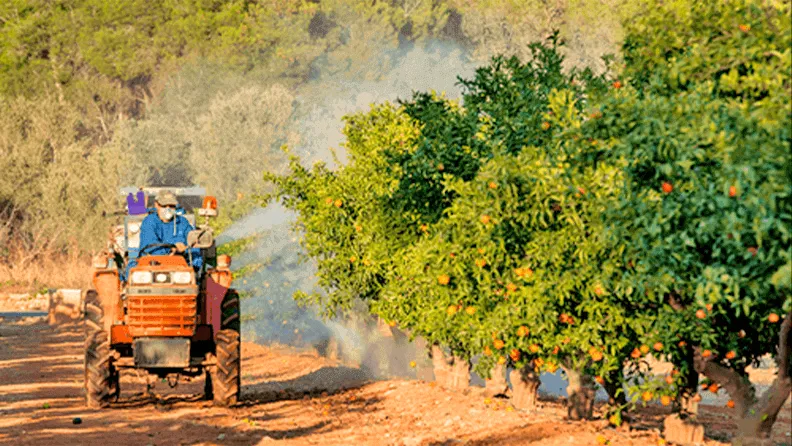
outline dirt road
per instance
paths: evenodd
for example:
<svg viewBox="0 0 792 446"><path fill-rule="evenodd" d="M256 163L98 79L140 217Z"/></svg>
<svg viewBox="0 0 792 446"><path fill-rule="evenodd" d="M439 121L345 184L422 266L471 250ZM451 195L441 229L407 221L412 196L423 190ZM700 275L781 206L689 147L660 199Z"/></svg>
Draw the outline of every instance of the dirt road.
<svg viewBox="0 0 792 446"><path fill-rule="evenodd" d="M614 445L657 445L657 432L665 412L659 408L643 412L638 428L629 434L610 429L598 430L601 422L570 423L563 420L564 410L560 402L544 399L542 411L530 414L510 409L506 400L487 400L476 387L466 394L446 392L429 382L400 380L370 381L362 372L311 353L302 353L283 348L270 348L243 343L243 403L238 407L222 410L202 400L203 379L170 389L166 383L157 383L154 396L144 396L145 383L133 375L122 375L122 396L110 409L95 411L83 407L82 383L82 332L76 324L52 327L40 321L0 321L0 444L27 445L298 445L309 444L336 445L596 445L598 435L604 435ZM708 437L726 439L733 428L725 409L705 407ZM776 425L779 441L785 441L782 423L791 423L788 407ZM708 446L728 444L708 439Z"/></svg>

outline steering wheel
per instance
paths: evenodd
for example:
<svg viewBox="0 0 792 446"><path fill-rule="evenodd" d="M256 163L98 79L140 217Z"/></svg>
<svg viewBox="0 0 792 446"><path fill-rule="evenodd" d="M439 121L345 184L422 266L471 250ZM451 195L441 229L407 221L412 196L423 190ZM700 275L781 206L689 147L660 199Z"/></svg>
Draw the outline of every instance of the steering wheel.
<svg viewBox="0 0 792 446"><path fill-rule="evenodd" d="M147 245L139 250L139 256L142 257L147 252L144 252L150 248L160 248L160 247L172 249L172 250L176 248L176 244L162 243L153 243L148 245Z"/></svg>

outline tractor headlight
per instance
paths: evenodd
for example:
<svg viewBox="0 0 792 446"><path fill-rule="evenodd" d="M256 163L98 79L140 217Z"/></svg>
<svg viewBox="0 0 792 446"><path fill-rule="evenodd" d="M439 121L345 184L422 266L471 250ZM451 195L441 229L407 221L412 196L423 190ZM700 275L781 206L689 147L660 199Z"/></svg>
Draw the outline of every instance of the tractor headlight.
<svg viewBox="0 0 792 446"><path fill-rule="evenodd" d="M192 280L192 274L189 272L173 272L172 275L172 282L176 284L189 284Z"/></svg>
<svg viewBox="0 0 792 446"><path fill-rule="evenodd" d="M150 284L152 281L152 273L147 271L136 271L131 274L130 281L133 284Z"/></svg>
<svg viewBox="0 0 792 446"><path fill-rule="evenodd" d="M135 234L139 232L140 228L140 223L134 222L132 222L128 224L128 232L131 234Z"/></svg>
<svg viewBox="0 0 792 446"><path fill-rule="evenodd" d="M154 279L156 283L167 283L169 278L169 274L167 273L157 273L154 275Z"/></svg>

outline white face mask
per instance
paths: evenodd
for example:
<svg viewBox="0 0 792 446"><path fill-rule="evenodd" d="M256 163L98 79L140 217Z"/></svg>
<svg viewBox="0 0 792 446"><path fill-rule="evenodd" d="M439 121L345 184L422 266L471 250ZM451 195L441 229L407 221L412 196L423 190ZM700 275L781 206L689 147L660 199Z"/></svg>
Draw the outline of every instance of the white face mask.
<svg viewBox="0 0 792 446"><path fill-rule="evenodd" d="M161 218L165 221L171 221L173 218L175 213L173 209L169 208L163 208L160 214Z"/></svg>

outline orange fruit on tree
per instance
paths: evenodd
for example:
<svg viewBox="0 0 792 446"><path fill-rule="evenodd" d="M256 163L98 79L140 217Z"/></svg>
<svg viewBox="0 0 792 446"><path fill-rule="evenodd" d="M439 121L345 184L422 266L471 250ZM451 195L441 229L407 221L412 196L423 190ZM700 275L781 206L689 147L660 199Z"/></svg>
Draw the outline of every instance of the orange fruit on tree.
<svg viewBox="0 0 792 446"><path fill-rule="evenodd" d="M486 259L480 258L476 260L475 263L478 267L482 267L486 266L487 262Z"/></svg>
<svg viewBox="0 0 792 446"><path fill-rule="evenodd" d="M753 255L751 256L756 256L758 251L756 247L749 247L747 250Z"/></svg>
<svg viewBox="0 0 792 446"><path fill-rule="evenodd" d="M775 313L771 313L768 317L768 321L772 323L777 323L780 319L779 315Z"/></svg>
<svg viewBox="0 0 792 446"><path fill-rule="evenodd" d="M335 206L340 208L341 207L343 203L341 199L336 199L334 203Z"/></svg>
<svg viewBox="0 0 792 446"><path fill-rule="evenodd" d="M509 356L515 362L519 361L520 357L520 351L516 349L512 349Z"/></svg>
<svg viewBox="0 0 792 446"><path fill-rule="evenodd" d="M517 287L516 285L512 283L508 283L506 286L506 287L510 293L516 291Z"/></svg>
<svg viewBox="0 0 792 446"><path fill-rule="evenodd" d="M442 274L438 276L438 283L440 283L442 285L446 285L450 282L450 278L449 276L445 274Z"/></svg>
<svg viewBox="0 0 792 446"><path fill-rule="evenodd" d="M613 82L612 86L616 89L620 89L622 86L621 82L617 80L618 81Z"/></svg>
<svg viewBox="0 0 792 446"><path fill-rule="evenodd" d="M362 231L362 227L361 226L356 224L355 227L356 232L360 232Z"/></svg>
<svg viewBox="0 0 792 446"><path fill-rule="evenodd" d="M528 335L529 334L529 330L528 327L523 325L523 326L518 327L517 331L517 335L520 337L524 337Z"/></svg>
<svg viewBox="0 0 792 446"><path fill-rule="evenodd" d="M349 258L350 263L354 263L357 260L355 256L353 256Z"/></svg>
<svg viewBox="0 0 792 446"><path fill-rule="evenodd" d="M725 356L726 359L733 359L736 357L736 353L734 351L730 351L726 353Z"/></svg>
<svg viewBox="0 0 792 446"><path fill-rule="evenodd" d="M332 205L334 200L330 197L327 197L325 200L326 204L331 205Z"/></svg>
<svg viewBox="0 0 792 446"><path fill-rule="evenodd" d="M649 401L653 399L653 393L650 391L644 391L641 396L644 401Z"/></svg>
<svg viewBox="0 0 792 446"><path fill-rule="evenodd" d="M589 354L594 361L597 362L603 359L603 355L601 351L594 347L593 347L589 349Z"/></svg>
<svg viewBox="0 0 792 446"><path fill-rule="evenodd" d="M750 31L751 27L749 24L740 24L738 27L740 31L746 33L749 31Z"/></svg>
<svg viewBox="0 0 792 446"><path fill-rule="evenodd" d="M646 345L641 345L640 348L640 352L645 355L646 354L650 351L649 347Z"/></svg>
<svg viewBox="0 0 792 446"><path fill-rule="evenodd" d="M387 324L391 327L395 327L397 324L395 320L392 320Z"/></svg>
<svg viewBox="0 0 792 446"><path fill-rule="evenodd" d="M719 389L719 385L716 383L712 383L708 388L709 391L713 393L717 393Z"/></svg>
<svg viewBox="0 0 792 446"><path fill-rule="evenodd" d="M663 344L660 342L656 342L653 346L654 350L658 351L662 351L663 349Z"/></svg>
<svg viewBox="0 0 792 446"><path fill-rule="evenodd" d="M533 362L536 367L542 367L544 364L544 360L541 358L536 358Z"/></svg>
<svg viewBox="0 0 792 446"><path fill-rule="evenodd" d="M605 384L605 381L603 377L601 376L597 376L596 375L595 380L598 384L603 385Z"/></svg>
<svg viewBox="0 0 792 446"><path fill-rule="evenodd" d="M570 342L570 338L569 337L565 337L562 341L563 344L568 344Z"/></svg>
<svg viewBox="0 0 792 446"><path fill-rule="evenodd" d="M426 224L421 224L420 226L420 230L423 232L427 232L428 230L428 225Z"/></svg>
<svg viewBox="0 0 792 446"><path fill-rule="evenodd" d="M665 382L669 385L673 384L674 380L675 379L671 376L669 375L665 377Z"/></svg>
<svg viewBox="0 0 792 446"><path fill-rule="evenodd" d="M631 352L630 356L635 359L639 358L641 355L640 349L636 348Z"/></svg>
<svg viewBox="0 0 792 446"><path fill-rule="evenodd" d="M457 306L453 305L452 305L447 308L447 314L450 316L452 316L456 314L458 310Z"/></svg>
<svg viewBox="0 0 792 446"><path fill-rule="evenodd" d="M551 126L549 122L545 121L543 122L542 122L541 126L543 130L548 130L550 127Z"/></svg>
<svg viewBox="0 0 792 446"><path fill-rule="evenodd" d="M468 306L465 310L468 315L474 315L476 312L476 307L470 306Z"/></svg>
<svg viewBox="0 0 792 446"><path fill-rule="evenodd" d="M440 165L439 163L437 167L438 171L442 171L444 170L444 166L442 163Z"/></svg>
<svg viewBox="0 0 792 446"><path fill-rule="evenodd" d="M662 395L660 399L661 403L663 406L667 406L670 405L671 401L671 397L667 395Z"/></svg>
<svg viewBox="0 0 792 446"><path fill-rule="evenodd" d="M744 338L746 336L746 332L744 330L740 330L738 333L738 337L740 338Z"/></svg>
<svg viewBox="0 0 792 446"><path fill-rule="evenodd" d="M498 187L497 183L493 182L489 182L488 185L489 188L492 189L496 189Z"/></svg>
<svg viewBox="0 0 792 446"><path fill-rule="evenodd" d="M684 341L680 341L678 344L679 347L684 347L686 346L686 342Z"/></svg>
<svg viewBox="0 0 792 446"><path fill-rule="evenodd" d="M696 317L700 319L704 319L706 318L706 314L704 310L702 309L700 309L696 311Z"/></svg>
<svg viewBox="0 0 792 446"><path fill-rule="evenodd" d="M711 312L713 308L713 305L711 304L707 304L706 303L705 308L708 309L706 310Z"/></svg>
<svg viewBox="0 0 792 446"><path fill-rule="evenodd" d="M727 407L730 408L734 408L735 406L735 402L733 400L729 400L726 404Z"/></svg>
<svg viewBox="0 0 792 446"><path fill-rule="evenodd" d="M501 365L506 363L506 358L503 356L499 356L497 362L498 364L502 364Z"/></svg>
<svg viewBox="0 0 792 446"><path fill-rule="evenodd" d="M667 182L663 182L662 185L662 191L667 194L671 193L673 190L673 186L671 183Z"/></svg>
<svg viewBox="0 0 792 446"><path fill-rule="evenodd" d="M490 356L492 355L492 351L489 346L485 346L484 350L483 352L485 356Z"/></svg>
<svg viewBox="0 0 792 446"><path fill-rule="evenodd" d="M540 347L536 344L531 344L529 347L530 352L535 353L537 353L540 349Z"/></svg>
<svg viewBox="0 0 792 446"><path fill-rule="evenodd" d="M482 215L480 218L481 223L485 224L485 225L490 223L491 222L491 218L487 215Z"/></svg>
<svg viewBox="0 0 792 446"><path fill-rule="evenodd" d="M554 346L553 351L552 349L552 354L554 355L558 354L558 353L560 349L558 346Z"/></svg>
<svg viewBox="0 0 792 446"><path fill-rule="evenodd" d="M505 345L504 341L503 341L499 339L495 339L493 343L494 348L498 350L502 349Z"/></svg>
<svg viewBox="0 0 792 446"><path fill-rule="evenodd" d="M709 383L705 383L707 382L701 384L701 388L702 390L706 390L709 386Z"/></svg>
<svg viewBox="0 0 792 446"><path fill-rule="evenodd" d="M729 187L729 197L734 197L737 195L737 191L736 187L732 185L732 186Z"/></svg>
<svg viewBox="0 0 792 446"><path fill-rule="evenodd" d="M712 354L711 350L706 349L702 351L701 355L703 358L707 358L711 356L712 356Z"/></svg>

